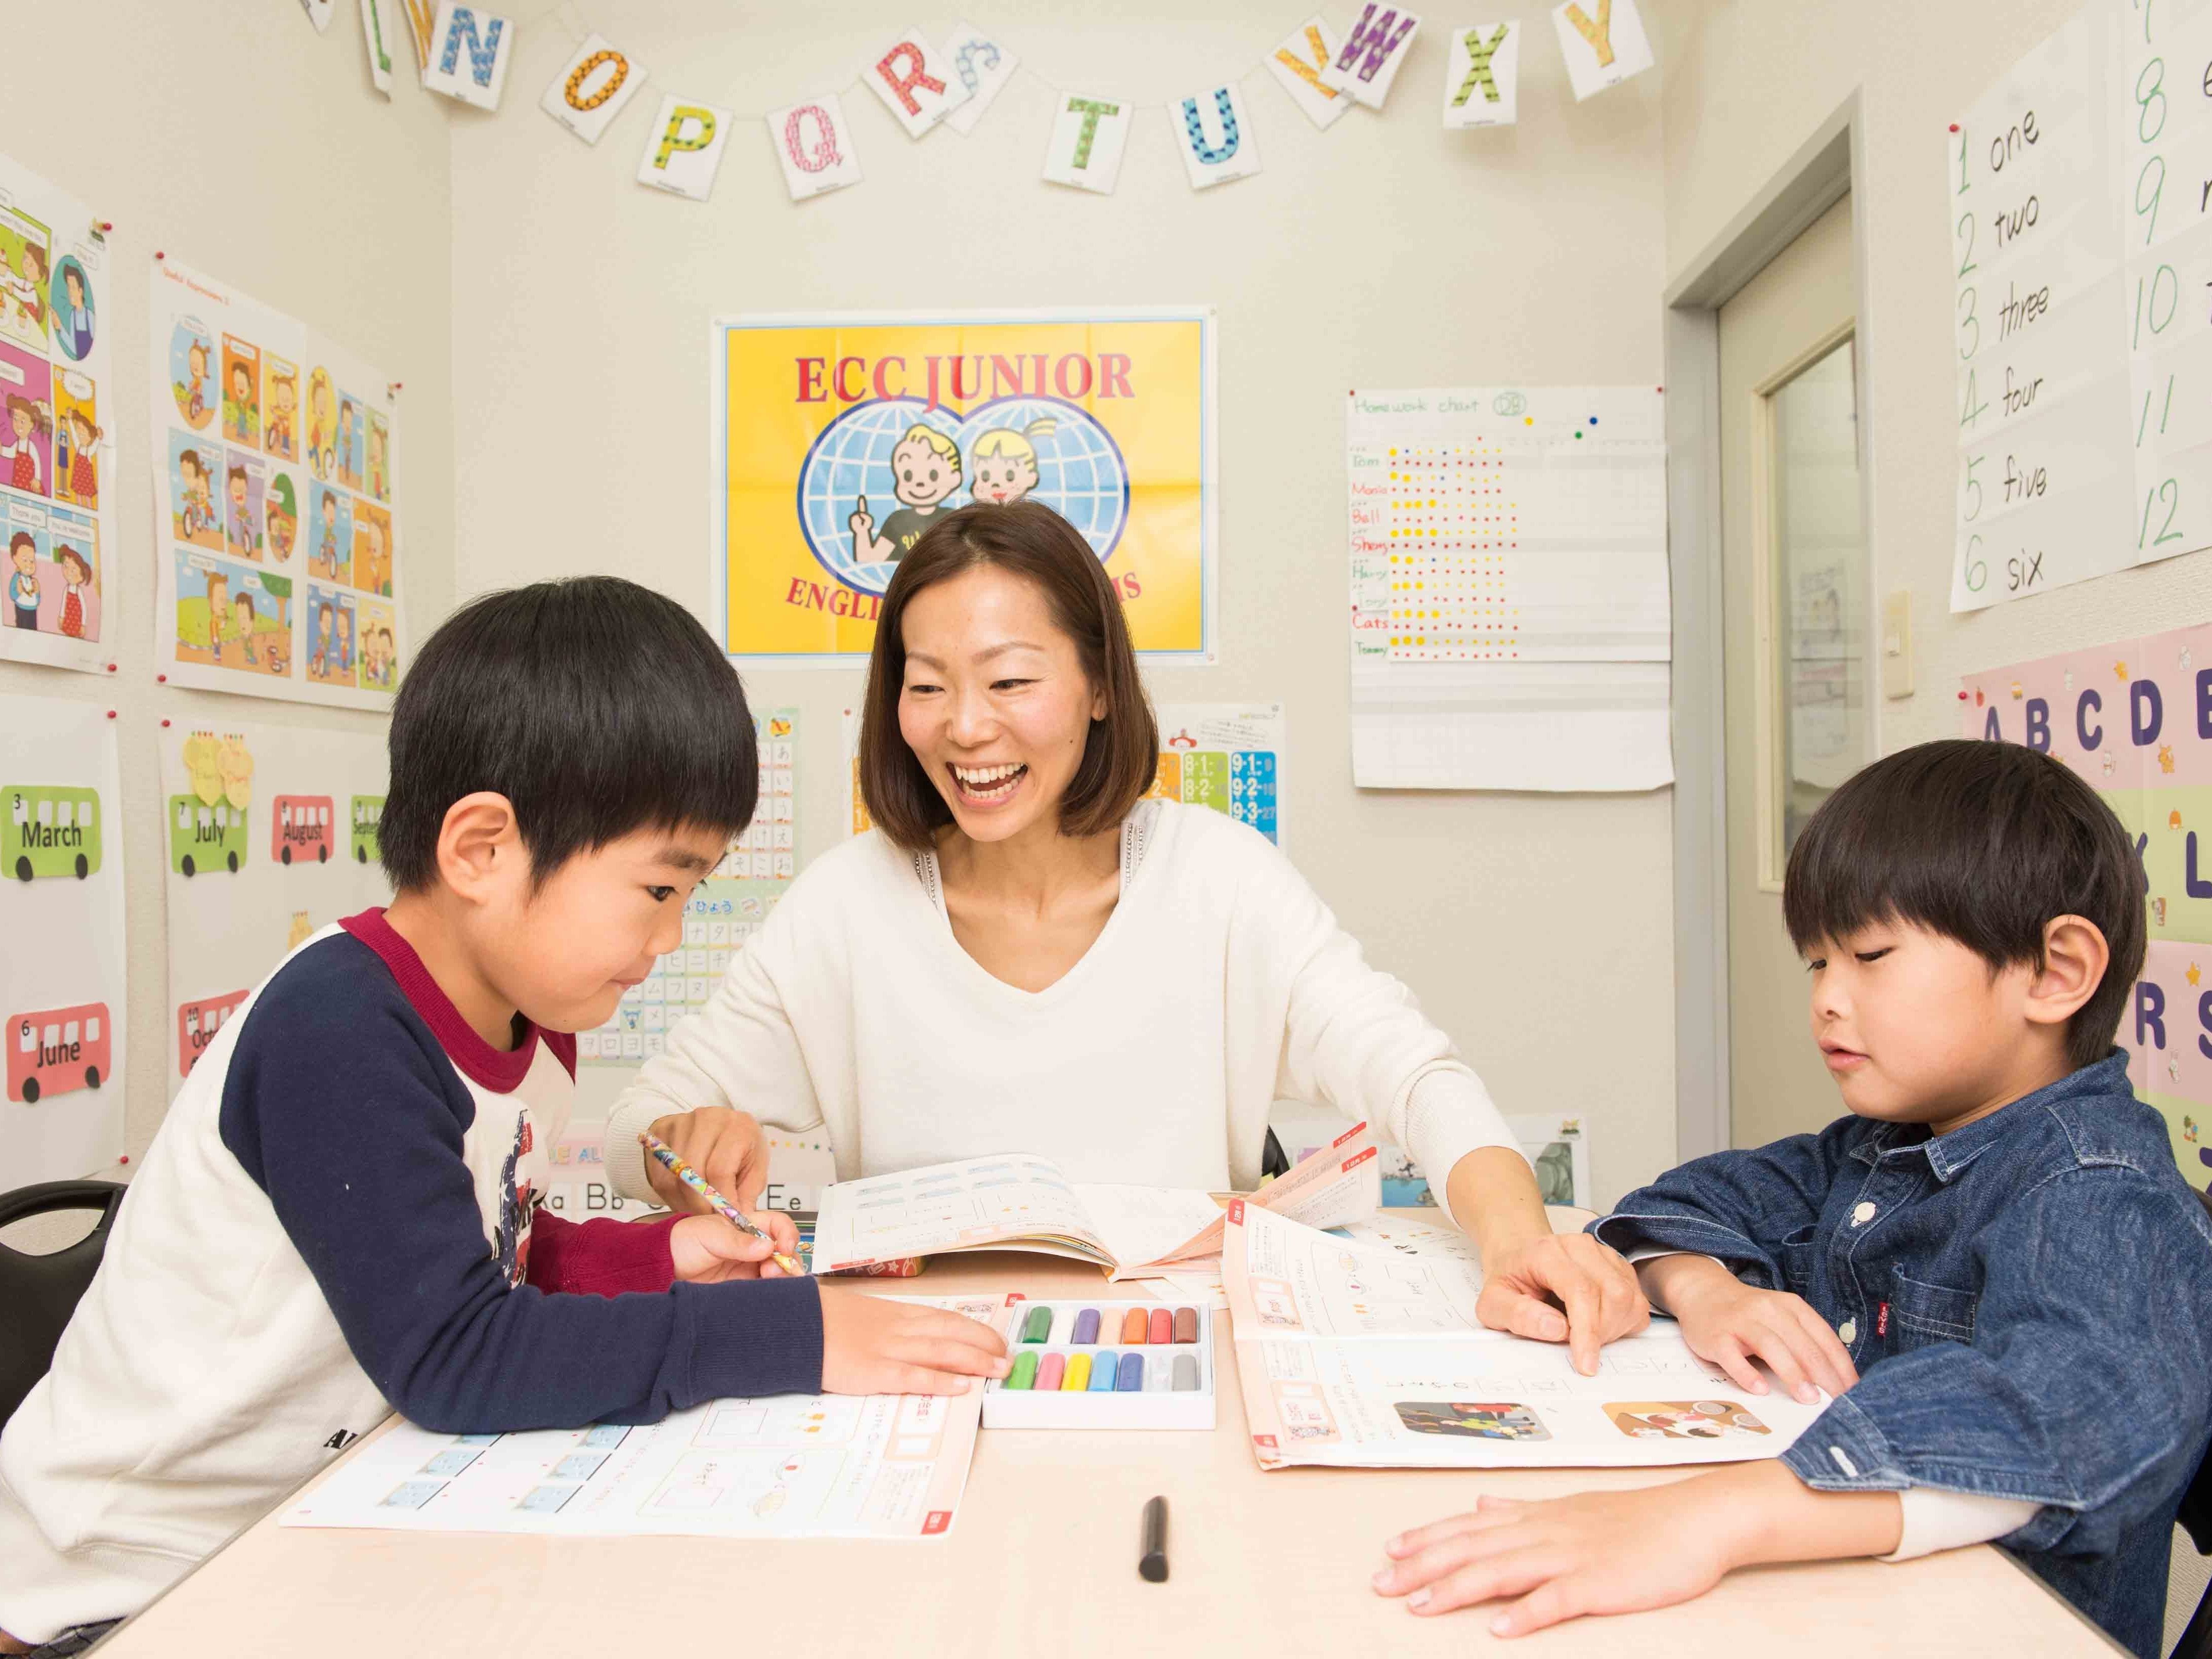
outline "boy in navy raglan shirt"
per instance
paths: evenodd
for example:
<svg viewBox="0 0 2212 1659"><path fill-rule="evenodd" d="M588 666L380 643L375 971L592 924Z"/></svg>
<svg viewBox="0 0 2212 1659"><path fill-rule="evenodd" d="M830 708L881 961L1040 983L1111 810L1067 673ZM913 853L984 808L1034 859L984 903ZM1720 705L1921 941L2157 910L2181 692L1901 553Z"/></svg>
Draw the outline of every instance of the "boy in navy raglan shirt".
<svg viewBox="0 0 2212 1659"><path fill-rule="evenodd" d="M1790 852L1784 917L1808 968L1812 1034L1850 1114L1821 1132L1698 1158L1626 1197L1590 1231L1629 1255L1653 1305L1677 1317L1685 1342L1751 1397L1766 1392L1760 1360L1802 1401L1834 1400L1782 1457L1653 1488L1528 1504L1485 1498L1477 1510L1392 1538L1375 1588L1428 1614L1503 1597L1490 1628L1513 1636L1576 1615L1663 1606L1697 1595L1738 1565L1863 1555L1895 1560L1988 1540L2002 1546L2139 1656L2159 1653L2175 1510L2212 1437L2212 1225L2176 1166L2164 1120L2134 1097L2113 1037L2146 952L2142 874L2129 835L2088 785L2055 759L2017 745L1951 740L1908 749L1866 767L1823 803Z"/></svg>
<svg viewBox="0 0 2212 1659"><path fill-rule="evenodd" d="M958 1392L1007 1369L998 1337L959 1315L860 1295L822 1297L811 1279L781 1279L767 1255L796 1248L788 1217L758 1216L772 1241L754 1240L720 1217L570 1224L532 1206L571 1107L575 1030L599 1025L680 936L687 898L754 811L758 763L740 681L696 620L666 598L614 578L583 578L487 596L455 615L422 650L396 700L380 848L398 896L305 941L252 995L192 1069L131 1188L95 1276L43 1377L0 1433L0 1652L70 1652L147 1601L393 1408L430 1429L474 1433L653 1419L709 1398L792 1392Z"/></svg>

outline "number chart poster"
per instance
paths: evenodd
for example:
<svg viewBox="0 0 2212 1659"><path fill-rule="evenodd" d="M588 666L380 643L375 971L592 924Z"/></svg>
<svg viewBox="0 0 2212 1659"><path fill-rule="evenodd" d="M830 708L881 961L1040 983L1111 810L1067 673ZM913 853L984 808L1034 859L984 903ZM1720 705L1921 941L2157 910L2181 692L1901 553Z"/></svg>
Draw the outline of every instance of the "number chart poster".
<svg viewBox="0 0 2212 1659"><path fill-rule="evenodd" d="M399 517L393 489L398 418L386 375L287 317L171 258L151 266L151 459L158 587L156 659L170 683L252 696L388 710L406 655L398 598Z"/></svg>
<svg viewBox="0 0 2212 1659"><path fill-rule="evenodd" d="M759 772L759 792L753 821L737 836L714 872L700 882L686 904L682 941L658 959L646 981L627 991L605 1026L579 1034L579 1060L581 1065L634 1067L665 1052L667 1035L681 1019L709 1003L736 954L757 932L796 877L797 710L781 708L753 717Z"/></svg>
<svg viewBox="0 0 2212 1659"><path fill-rule="evenodd" d="M2130 1076L2139 1096L2166 1115L2177 1160L2194 1186L2212 1186L2212 623L2114 643L1965 677L1964 735L2026 744L2060 759L2095 787L2134 839L2143 867L2150 941L2144 971L2122 1020L2118 1039L2131 1057Z"/></svg>
<svg viewBox="0 0 2212 1659"><path fill-rule="evenodd" d="M1090 544L1121 598L1136 649L1169 661L1212 661L1216 610L1215 336L1208 309L1085 313L767 315L716 319L714 327L714 582L726 651L763 665L846 665L871 649L882 598L899 561L936 518L967 504L1039 501L1066 517Z"/></svg>
<svg viewBox="0 0 2212 1659"><path fill-rule="evenodd" d="M103 673L113 650L112 586L106 563L113 547L112 408L106 255L88 208L0 155L0 543L4 543L4 600L0 600L0 658Z"/></svg>
<svg viewBox="0 0 2212 1659"><path fill-rule="evenodd" d="M2212 0L2097 0L2030 52L1947 135L1959 449L1953 611L1969 611L2212 545L2212 223L2204 214L2203 156L2212 142L2212 100L2204 97L2204 65L2212 59Z"/></svg>
<svg viewBox="0 0 2212 1659"><path fill-rule="evenodd" d="M114 1162L125 1146L125 970L121 843L114 815L120 795L117 726L101 706L32 696L12 697L0 737L0 1016L6 1048L4 1099L0 1099L0 1165L7 1185L80 1177Z"/></svg>
<svg viewBox="0 0 2212 1659"><path fill-rule="evenodd" d="M296 945L338 919L390 901L378 840L387 772L382 735L294 727L221 726L193 729L180 724L158 732L168 953L167 1090L170 1099L252 990Z"/></svg>

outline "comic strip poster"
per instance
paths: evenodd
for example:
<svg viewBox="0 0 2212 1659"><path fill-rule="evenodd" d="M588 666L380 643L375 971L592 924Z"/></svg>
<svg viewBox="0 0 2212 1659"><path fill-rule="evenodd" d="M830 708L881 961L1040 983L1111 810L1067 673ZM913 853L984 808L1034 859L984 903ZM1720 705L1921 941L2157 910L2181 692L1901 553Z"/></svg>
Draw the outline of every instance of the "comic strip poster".
<svg viewBox="0 0 2212 1659"><path fill-rule="evenodd" d="M1066 517L1088 542L1121 598L1137 650L1164 663L1213 661L1216 612L1215 323L1210 309L1133 311L757 315L714 322L714 586L725 649L759 666L847 665L870 649L883 596L897 564L933 521L966 504L1038 501Z"/></svg>
<svg viewBox="0 0 2212 1659"><path fill-rule="evenodd" d="M0 1098L0 1165L9 1186L82 1177L113 1163L124 1148L126 984L117 726L100 704L17 696L0 727L0 1039L5 1039L5 1098Z"/></svg>
<svg viewBox="0 0 2212 1659"><path fill-rule="evenodd" d="M390 901L378 840L386 790L386 757L381 733L228 723L195 727L181 721L159 732L161 831L168 952L167 1087L170 1099L251 992L297 945L339 919Z"/></svg>
<svg viewBox="0 0 2212 1659"><path fill-rule="evenodd" d="M2149 939L2147 962L2122 1020L2118 1041L2130 1054L2130 1075L2137 1095L2166 1116L2177 1161L2193 1186L2212 1186L2212 624L2205 624L1989 670L1962 679L1962 735L2025 744L2060 759L2098 791L2133 839L2142 866Z"/></svg>
<svg viewBox="0 0 2212 1659"><path fill-rule="evenodd" d="M152 421L157 575L156 662L173 684L378 709L388 708L405 660L398 588L404 562L393 476L398 412L386 375L295 320L173 259L161 259L151 269Z"/></svg>
<svg viewBox="0 0 2212 1659"><path fill-rule="evenodd" d="M0 155L0 541L5 541L4 603L0 603L0 658L105 673L113 649L109 554L113 546L112 501L110 334L106 307L110 271L104 242L88 207Z"/></svg>

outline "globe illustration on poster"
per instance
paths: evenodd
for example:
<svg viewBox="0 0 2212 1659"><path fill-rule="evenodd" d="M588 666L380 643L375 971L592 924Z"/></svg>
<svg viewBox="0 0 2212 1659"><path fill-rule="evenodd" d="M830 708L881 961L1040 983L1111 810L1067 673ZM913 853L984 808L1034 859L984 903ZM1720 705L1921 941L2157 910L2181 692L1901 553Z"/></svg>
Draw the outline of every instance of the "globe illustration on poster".
<svg viewBox="0 0 2212 1659"><path fill-rule="evenodd" d="M1128 520L1128 471L1119 447L1101 422L1077 404L1050 398L1011 396L980 404L963 416L916 398L873 400L854 404L822 430L800 466L797 505L803 535L815 558L840 582L859 592L881 595L896 568L896 558L883 558L855 532L852 521L864 503L869 523L880 527L904 506L893 453L916 424L942 435L960 460L960 484L936 504L932 516L970 504L980 470L1001 479L996 495L1036 501L1057 511L1084 536L1103 563L1111 557Z"/></svg>

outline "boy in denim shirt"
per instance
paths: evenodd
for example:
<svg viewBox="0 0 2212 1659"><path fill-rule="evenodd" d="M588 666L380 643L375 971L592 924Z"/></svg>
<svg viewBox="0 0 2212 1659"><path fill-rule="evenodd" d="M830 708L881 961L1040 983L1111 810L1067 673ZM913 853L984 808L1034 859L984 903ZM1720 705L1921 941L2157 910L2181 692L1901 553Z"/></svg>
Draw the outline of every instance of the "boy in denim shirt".
<svg viewBox="0 0 2212 1659"><path fill-rule="evenodd" d="M2112 1038L2145 952L2142 875L2129 837L2087 784L2050 757L2012 744L1932 742L1875 763L1837 791L1808 824L1787 865L1784 918L1809 969L1812 1034L1851 1115L1820 1133L1697 1159L1627 1197L1590 1231L1631 1257L1653 1305L1674 1313L1690 1346L1754 1395L1766 1392L1759 1360L1802 1401L1824 1387L1835 1401L1779 1462L1742 1465L1662 1487L1528 1504L1484 1498L1476 1510L1393 1538L1376 1586L1425 1614L1504 1597L1491 1628L1515 1635L1574 1616L1669 1605L1701 1593L1739 1565L1867 1555L1893 1560L1994 1538L2136 1654L2157 1654L2175 1510L2212 1432L2212 1225L2175 1166L2163 1121L2134 1097Z"/></svg>

